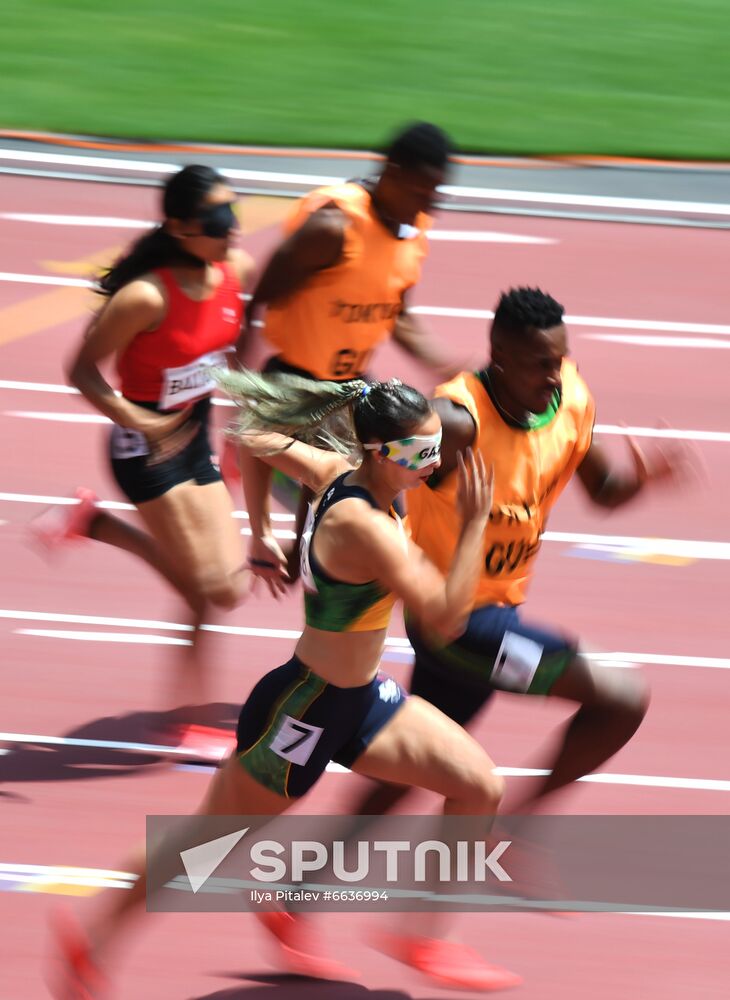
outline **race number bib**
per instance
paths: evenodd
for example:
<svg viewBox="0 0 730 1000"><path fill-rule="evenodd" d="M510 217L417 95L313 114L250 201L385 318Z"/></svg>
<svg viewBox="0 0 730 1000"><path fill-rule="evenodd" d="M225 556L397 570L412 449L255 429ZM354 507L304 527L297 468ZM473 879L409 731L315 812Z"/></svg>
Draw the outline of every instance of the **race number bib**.
<svg viewBox="0 0 730 1000"><path fill-rule="evenodd" d="M279 728L270 746L271 750L279 756L293 763L300 765L306 764L323 732L323 728L311 725L284 714Z"/></svg>
<svg viewBox="0 0 730 1000"><path fill-rule="evenodd" d="M129 459L148 455L150 451L149 443L142 433L135 430L114 425L111 434L111 458L116 459Z"/></svg>
<svg viewBox="0 0 730 1000"><path fill-rule="evenodd" d="M492 684L498 689L519 692L526 692L531 684L543 653L543 645L525 636L506 630L490 679Z"/></svg>
<svg viewBox="0 0 730 1000"><path fill-rule="evenodd" d="M227 367L226 354L234 350L233 346L224 350L211 352L184 366L162 370L162 384L159 402L160 409L169 410L208 394L216 388L216 384L210 373L211 368Z"/></svg>

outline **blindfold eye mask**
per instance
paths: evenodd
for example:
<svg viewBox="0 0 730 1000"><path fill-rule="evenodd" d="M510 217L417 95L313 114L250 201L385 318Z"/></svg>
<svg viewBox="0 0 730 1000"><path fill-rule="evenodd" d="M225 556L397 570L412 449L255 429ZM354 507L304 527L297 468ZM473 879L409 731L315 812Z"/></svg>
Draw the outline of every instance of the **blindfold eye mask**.
<svg viewBox="0 0 730 1000"><path fill-rule="evenodd" d="M225 236L233 229L238 228L238 222L234 210L235 202L227 202L207 207L198 214L197 219L200 221L203 235L214 238L221 238Z"/></svg>
<svg viewBox="0 0 730 1000"><path fill-rule="evenodd" d="M427 436L417 436L380 443L368 443L363 445L364 450L377 450L384 457L398 465L411 471L415 471L428 467L439 460L442 435L440 428L436 434Z"/></svg>

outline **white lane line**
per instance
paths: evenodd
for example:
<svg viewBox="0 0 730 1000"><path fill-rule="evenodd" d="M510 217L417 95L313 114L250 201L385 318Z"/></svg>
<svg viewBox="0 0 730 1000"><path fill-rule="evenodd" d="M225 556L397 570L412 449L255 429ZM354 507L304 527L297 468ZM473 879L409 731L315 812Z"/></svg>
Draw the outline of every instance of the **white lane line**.
<svg viewBox="0 0 730 1000"><path fill-rule="evenodd" d="M92 282L86 279L63 277L59 277L47 275L24 274L5 272L0 272L0 281L31 284L88 288L92 287Z"/></svg>
<svg viewBox="0 0 730 1000"><path fill-rule="evenodd" d="M730 349L730 340L723 340L718 338L704 337L648 335L612 334L583 334L582 338L591 340L625 345L658 347L704 349Z"/></svg>
<svg viewBox="0 0 730 1000"><path fill-rule="evenodd" d="M559 241L555 239L497 232L481 231L432 230L427 233L430 241L502 244L548 245L556 245Z"/></svg>
<svg viewBox="0 0 730 1000"><path fill-rule="evenodd" d="M724 216L730 215L730 204L699 202L514 190L457 185L443 185L438 189L440 193L453 197L534 203L603 207ZM39 163L112 170L125 173L169 174L179 169L179 164L148 161L127 160L105 157L18 150L0 150L0 160L31 163ZM311 188L342 183L343 177L223 167L220 172L229 178L241 180L263 181L276 184L296 184Z"/></svg>
<svg viewBox="0 0 730 1000"><path fill-rule="evenodd" d="M635 426L611 425L595 424L594 431L598 434L652 438L672 440L686 440L712 442L730 442L730 432L716 431L691 430L671 428L658 428Z"/></svg>
<svg viewBox="0 0 730 1000"><path fill-rule="evenodd" d="M671 440L690 440L720 443L730 442L730 432L634 426L627 426L611 424L595 424L595 432L610 435L661 438ZM100 414L90 414L86 415L66 414L60 411L21 411L12 410L4 411L4 415L27 419L98 424L110 424L111 420ZM0 390L36 391L69 395L80 395L77 389L59 384L26 382L14 380L0 380ZM215 406L235 407L235 403L231 400L214 397L212 401Z"/></svg>
<svg viewBox="0 0 730 1000"><path fill-rule="evenodd" d="M467 186L444 185L438 188L440 193L455 197L560 205L568 205L664 212L670 212L724 216L730 215L730 204L640 198L525 191Z"/></svg>
<svg viewBox="0 0 730 1000"><path fill-rule="evenodd" d="M71 386L58 384L33 382L14 380L0 380L0 389L44 392L68 395L80 395L79 390Z"/></svg>
<svg viewBox="0 0 730 1000"><path fill-rule="evenodd" d="M585 654L590 659L600 665L604 666L634 669L639 665L663 665L730 670L730 658L692 657L652 654L608 653ZM44 629L14 629L14 634L63 640L128 644L168 645L191 646L192 641L163 636L107 632L95 632L76 630ZM271 630L241 627L235 628L202 625L202 630L252 637L287 638L294 641L299 638L300 633L281 634L288 630ZM385 660L410 660L410 654L398 646L397 655L383 654Z"/></svg>
<svg viewBox="0 0 730 1000"><path fill-rule="evenodd" d="M3 415L12 417L35 420L65 423L94 424L109 424L112 422L108 418L100 414L86 413L73 413L30 411L5 411Z"/></svg>
<svg viewBox="0 0 730 1000"><path fill-rule="evenodd" d="M582 316L565 315L565 322L573 326L581 326L645 331L662 331L678 333L695 333L711 335L730 335L730 325L687 322ZM410 309L412 313L436 317L489 320L495 318L492 310L434 306L415 306Z"/></svg>
<svg viewBox="0 0 730 1000"><path fill-rule="evenodd" d="M45 495L34 495L10 493L0 493L0 501L39 504L47 506L58 505L73 505L79 502L75 497ZM100 500L97 505L102 509L109 510L127 510L132 511L137 509L132 504L113 501Z"/></svg>
<svg viewBox="0 0 730 1000"><path fill-rule="evenodd" d="M91 632L62 630L16 629L16 634L57 639L127 644L159 645L192 646L192 640L164 636L106 632Z"/></svg>
<svg viewBox="0 0 730 1000"><path fill-rule="evenodd" d="M147 220L139 220L115 217L53 214L21 213L5 212L0 214L0 220L42 224L47 225L58 225L80 227L94 227L130 229L153 228L157 223Z"/></svg>
<svg viewBox="0 0 730 1000"><path fill-rule="evenodd" d="M0 501L39 504L50 506L54 505L63 506L70 506L79 502L75 497L46 495L35 495L0 492ZM137 508L129 503L104 500L98 500L97 505L100 509L133 511ZM286 522L292 522L296 519L294 514L273 512L269 515L273 521ZM238 510L231 515L235 519L249 519L248 511Z"/></svg>
<svg viewBox="0 0 730 1000"><path fill-rule="evenodd" d="M641 537L637 536L622 536L574 532L547 531L541 536L544 541L564 544L618 548L628 555L636 558L651 557L664 557L693 560L702 559L726 561L730 559L730 542ZM75 498L0 492L0 502L15 502L49 505L72 505L78 502ZM132 505L119 502L102 500L98 502L99 508L117 510L135 510ZM294 516L290 514L272 515L272 519L287 522L294 520ZM276 529L274 533L276 537L289 538L295 537L290 531ZM233 517L240 519L248 519L247 511L235 511ZM244 527L241 532L249 534L249 529Z"/></svg>
<svg viewBox="0 0 730 1000"><path fill-rule="evenodd" d="M644 538L633 536L610 536L595 534L553 531L547 531L541 536L544 540L557 543L617 547L636 557L647 556L664 556L672 558L692 559L730 560L730 542L724 542L659 538Z"/></svg>
<svg viewBox="0 0 730 1000"><path fill-rule="evenodd" d="M695 333L709 335L730 335L730 325L687 322L565 315L565 322L573 326L581 326L623 330L654 331L676 333ZM410 311L416 314L437 317L486 320L493 319L494 314L492 310L422 305L411 307ZM63 285L78 287L92 287L93 283L86 279L20 273L0 272L0 281L38 284Z"/></svg>
<svg viewBox="0 0 730 1000"><path fill-rule="evenodd" d="M23 889L33 890L37 886L42 890L43 886L63 887L84 886L98 888L131 889L139 876L134 873L109 870L55 865L42 865L0 862L0 881L16 883L20 883ZM613 916L666 917L685 919L720 921L730 920L730 911L685 911L647 910L643 911L627 910L610 910Z"/></svg>
<svg viewBox="0 0 730 1000"><path fill-rule="evenodd" d="M0 214L0 220L38 224L80 227L113 228L137 230L154 228L156 223L152 221L116 217L5 212ZM557 239L491 231L459 230L432 230L427 233L429 239L435 241L481 243L540 245L552 245L558 243Z"/></svg>
<svg viewBox="0 0 730 1000"><path fill-rule="evenodd" d="M672 776L642 775L599 772L577 779L586 783L707 791L730 792L730 780ZM95 748L154 753L165 755L191 756L191 751L163 745L80 739L75 737L64 737L6 732L0 732L0 743L15 745L40 745ZM535 777L549 775L549 771L542 769L499 766L494 769L495 774L507 777ZM334 770L338 773L348 773L346 768L339 766Z"/></svg>
<svg viewBox="0 0 730 1000"><path fill-rule="evenodd" d="M191 632L194 628L189 624L159 620L103 616L15 609L0 609L0 619L16 621L82 625L87 626L107 626L118 629L122 628L145 629L173 632ZM616 666L659 665L730 670L730 658L676 655L671 654L613 651L597 651L584 654L590 659L600 664ZM291 641L300 638L301 630L204 624L201 629L217 633L245 637L272 638ZM409 641L406 637L388 636L385 641L386 648L405 653L412 653ZM69 635L92 635L97 633L74 632ZM99 633L106 636L112 633Z"/></svg>

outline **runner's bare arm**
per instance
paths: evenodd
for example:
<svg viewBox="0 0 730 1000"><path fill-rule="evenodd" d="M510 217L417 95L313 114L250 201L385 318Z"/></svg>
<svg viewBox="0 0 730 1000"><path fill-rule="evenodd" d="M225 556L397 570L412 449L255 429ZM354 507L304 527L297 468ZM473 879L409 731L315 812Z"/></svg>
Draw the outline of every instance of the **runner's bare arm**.
<svg viewBox="0 0 730 1000"><path fill-rule="evenodd" d="M346 215L333 204L328 204L313 212L302 226L284 240L274 252L260 277L247 308L247 325L249 325L259 307L285 298L304 285L312 275L337 263L343 251Z"/></svg>
<svg viewBox="0 0 730 1000"><path fill-rule="evenodd" d="M632 436L626 436L632 460L632 470L628 472L617 469L609 460L603 448L594 439L577 470L577 475L591 500L598 505L610 509L617 508L627 503L636 496L648 485L658 483L675 483L685 477L692 465L692 457L688 449L680 445L666 446L656 444L649 450L643 450Z"/></svg>
<svg viewBox="0 0 730 1000"><path fill-rule="evenodd" d="M140 431L151 439L159 439L179 426L187 418L188 408L162 417L117 395L100 372L99 365L106 359L125 350L138 334L159 325L165 315L166 303L162 290L153 278L141 278L131 282L113 295L91 321L84 338L67 371L68 379L96 409L120 426Z"/></svg>
<svg viewBox="0 0 730 1000"><path fill-rule="evenodd" d="M436 373L440 379L449 379L463 369L464 365L455 361L450 357L417 315L409 311L405 294L403 298L402 310L398 317L393 330L393 340L406 352Z"/></svg>
<svg viewBox="0 0 730 1000"><path fill-rule="evenodd" d="M342 456L330 451L309 445L282 434L271 432L244 434L239 439L244 454L275 468L308 487L316 494L320 493L340 474L353 468L349 462Z"/></svg>
<svg viewBox="0 0 730 1000"><path fill-rule="evenodd" d="M234 271L241 285L241 288L244 292L250 288L255 272L255 263L253 259L249 254L242 250L237 248L233 248L229 250L227 259Z"/></svg>
<svg viewBox="0 0 730 1000"><path fill-rule="evenodd" d="M378 511L366 518L351 503L347 528L348 545L339 550L341 562L358 563L385 587L402 599L405 606L427 629L449 640L460 634L470 613L483 559L485 532L492 501L492 474L487 472L479 455L475 457L469 450L466 460L460 459L459 466L460 485L459 500L462 522L461 533L448 575L444 577L419 548L409 541L407 554L403 546L403 536L392 519Z"/></svg>
<svg viewBox="0 0 730 1000"><path fill-rule="evenodd" d="M464 452L473 445L476 435L476 426L472 417L465 407L445 398L437 397L432 400L432 405L441 420L442 428L441 463L439 468L434 474L434 482L439 483L458 467L458 452Z"/></svg>

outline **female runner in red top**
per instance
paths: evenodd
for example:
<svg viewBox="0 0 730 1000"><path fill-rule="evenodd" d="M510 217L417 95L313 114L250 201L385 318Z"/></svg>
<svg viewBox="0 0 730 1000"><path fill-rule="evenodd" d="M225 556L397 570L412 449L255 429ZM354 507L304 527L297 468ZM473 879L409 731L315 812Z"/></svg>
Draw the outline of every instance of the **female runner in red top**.
<svg viewBox="0 0 730 1000"><path fill-rule="evenodd" d="M163 196L164 221L138 241L100 280L100 292L108 299L92 321L69 369L70 380L96 409L113 421L109 444L112 469L120 488L140 512L145 532L98 508L90 491L79 490L80 502L63 521L38 526L47 543L82 535L120 547L144 559L173 585L193 611L194 623L192 661L175 680L177 704L204 704L206 697L199 646L201 624L211 605L230 609L243 597L243 543L234 520L232 500L211 457L208 428L213 382L208 371L221 366L240 333L243 287L252 270L252 260L230 244L236 227L235 196L218 173L207 166L188 165L167 180ZM99 365L114 355L122 393L118 395L102 375Z"/></svg>

